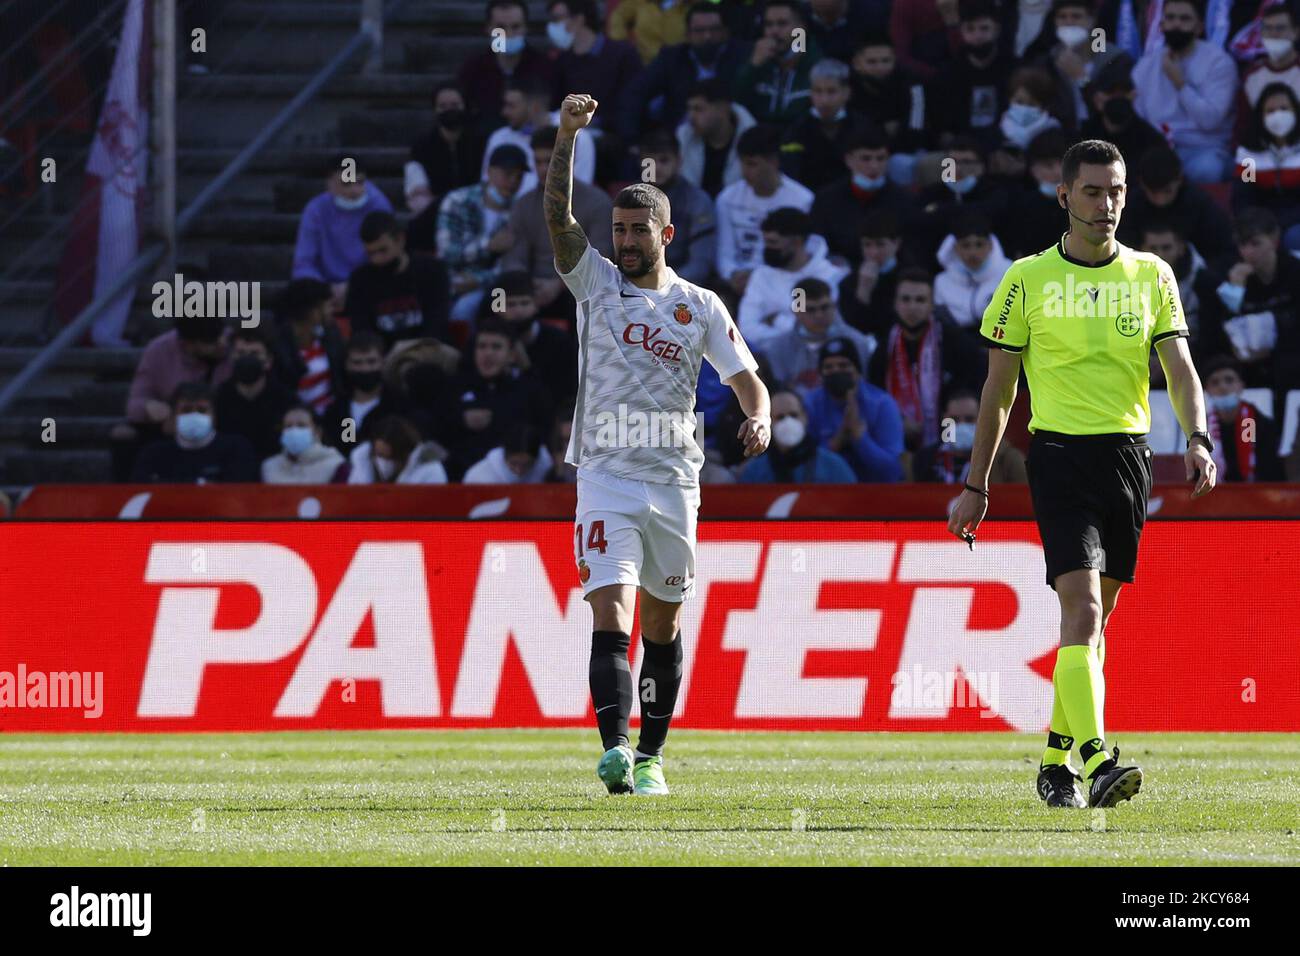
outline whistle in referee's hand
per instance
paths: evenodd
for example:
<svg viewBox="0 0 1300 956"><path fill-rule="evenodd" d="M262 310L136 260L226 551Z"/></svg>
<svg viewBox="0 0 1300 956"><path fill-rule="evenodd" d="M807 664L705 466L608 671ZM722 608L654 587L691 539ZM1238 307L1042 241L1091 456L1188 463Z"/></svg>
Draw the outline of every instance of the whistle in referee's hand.
<svg viewBox="0 0 1300 956"><path fill-rule="evenodd" d="M963 539L967 542L969 549L973 552L976 537L974 533L967 531L962 533Z"/></svg>

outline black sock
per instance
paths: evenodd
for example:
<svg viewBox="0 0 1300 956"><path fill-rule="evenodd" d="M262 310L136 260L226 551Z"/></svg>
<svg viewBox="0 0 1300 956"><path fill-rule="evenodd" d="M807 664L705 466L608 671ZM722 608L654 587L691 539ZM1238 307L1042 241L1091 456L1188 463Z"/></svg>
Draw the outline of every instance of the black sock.
<svg viewBox="0 0 1300 956"><path fill-rule="evenodd" d="M636 755L654 756L660 754L664 745L675 706L682 675L682 643L679 631L670 645L655 644L643 639L643 658L639 681L641 709L641 728Z"/></svg>
<svg viewBox="0 0 1300 956"><path fill-rule="evenodd" d="M629 743L629 722L633 698L633 689L628 654L630 635L617 631L594 631L593 635L589 671L590 692L602 741L606 750Z"/></svg>

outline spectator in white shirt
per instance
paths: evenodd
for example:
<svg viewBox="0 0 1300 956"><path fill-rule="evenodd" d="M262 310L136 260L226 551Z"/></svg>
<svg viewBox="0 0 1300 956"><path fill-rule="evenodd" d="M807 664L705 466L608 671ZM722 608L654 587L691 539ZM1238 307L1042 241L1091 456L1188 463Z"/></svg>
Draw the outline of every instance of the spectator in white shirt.
<svg viewBox="0 0 1300 956"><path fill-rule="evenodd" d="M1230 56L1215 44L1198 38L1204 27L1201 4L1195 0L1166 0L1160 25L1165 42L1161 46L1143 55L1134 68L1133 79L1137 94L1134 105L1139 115L1169 139L1181 160L1188 179L1196 183L1220 182L1227 178L1230 167L1234 106L1238 85L1237 67Z"/></svg>
<svg viewBox="0 0 1300 956"><path fill-rule="evenodd" d="M802 308L802 303L794 303L793 293L797 283L806 278L819 279L830 287L833 298L838 298L838 284L849 274L849 268L827 259L825 239L811 234L811 217L798 209L786 207L774 210L762 221L763 263L753 270L740 303L738 317L740 331L751 347L762 350L768 341L795 328L794 306Z"/></svg>
<svg viewBox="0 0 1300 956"><path fill-rule="evenodd" d="M978 213L972 212L957 217L953 232L944 239L937 253L937 260L944 270L935 278L934 293L935 305L946 307L957 324L967 328L977 328L989 303L1011 262L1005 255L999 240L993 233L987 218Z"/></svg>
<svg viewBox="0 0 1300 956"><path fill-rule="evenodd" d="M814 193L780 171L780 132L771 126L756 126L742 134L737 148L741 159L742 179L725 188L717 199L718 245L717 271L738 296L742 296L752 273L762 262L762 223L770 212L783 207L793 207L806 213L811 209Z"/></svg>
<svg viewBox="0 0 1300 956"><path fill-rule="evenodd" d="M546 482L554 463L551 454L543 443L541 433L533 426L524 422L515 422L508 427L503 436L503 444L493 449L482 459L467 470L462 481L466 484L518 484Z"/></svg>
<svg viewBox="0 0 1300 956"><path fill-rule="evenodd" d="M488 138L483 158L481 178L487 180L489 158L498 146L509 144L518 146L529 156L532 151L532 135L536 129L559 125L559 111L549 111L550 91L546 84L536 77L508 82L504 96L501 115L507 124L496 129ZM596 158L594 140L592 136L577 137L574 148L573 179L590 184L594 181ZM537 187L539 178L531 167L525 173L518 191L520 196Z"/></svg>
<svg viewBox="0 0 1300 956"><path fill-rule="evenodd" d="M447 484L447 474L441 462L446 456L445 450L434 441L422 441L419 431L411 421L400 416L390 416L377 424L372 439L358 446L350 456L351 471L348 478L348 484Z"/></svg>
<svg viewBox="0 0 1300 956"><path fill-rule="evenodd" d="M692 88L687 100L687 116L675 129L682 159L681 176L702 189L713 199L725 188L741 179L741 167L737 149L740 136L756 125L756 120L744 107L732 101L730 88L723 78L714 78L700 81Z"/></svg>
<svg viewBox="0 0 1300 956"><path fill-rule="evenodd" d="M286 410L281 420L280 441L283 451L263 461L261 465L262 482L269 484L323 484L340 481L344 472L345 459L339 451L322 443L320 422L309 406L299 403Z"/></svg>

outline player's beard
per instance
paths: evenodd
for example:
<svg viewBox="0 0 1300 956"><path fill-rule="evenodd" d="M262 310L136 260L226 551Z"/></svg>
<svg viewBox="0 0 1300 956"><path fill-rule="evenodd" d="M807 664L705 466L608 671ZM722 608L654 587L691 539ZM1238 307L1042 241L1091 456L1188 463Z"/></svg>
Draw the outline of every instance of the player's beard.
<svg viewBox="0 0 1300 956"><path fill-rule="evenodd" d="M623 259L624 253L619 252L618 267L621 273L628 278L638 278L647 275L657 264L657 258L652 258L638 248L633 253L639 257L636 265L628 266Z"/></svg>

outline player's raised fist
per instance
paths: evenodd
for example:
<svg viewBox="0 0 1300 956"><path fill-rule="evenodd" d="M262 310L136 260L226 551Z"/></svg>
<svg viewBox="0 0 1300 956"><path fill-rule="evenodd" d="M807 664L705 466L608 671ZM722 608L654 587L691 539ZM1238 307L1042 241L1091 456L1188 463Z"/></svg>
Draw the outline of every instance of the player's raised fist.
<svg viewBox="0 0 1300 956"><path fill-rule="evenodd" d="M598 104L594 98L586 94L571 94L565 97L560 109L560 121L562 130L575 132L589 125L593 117Z"/></svg>

